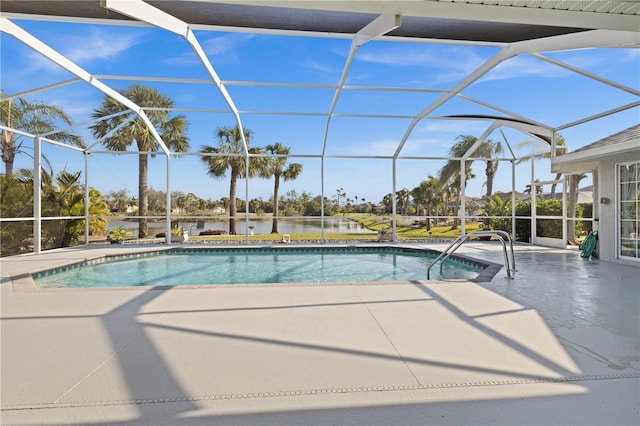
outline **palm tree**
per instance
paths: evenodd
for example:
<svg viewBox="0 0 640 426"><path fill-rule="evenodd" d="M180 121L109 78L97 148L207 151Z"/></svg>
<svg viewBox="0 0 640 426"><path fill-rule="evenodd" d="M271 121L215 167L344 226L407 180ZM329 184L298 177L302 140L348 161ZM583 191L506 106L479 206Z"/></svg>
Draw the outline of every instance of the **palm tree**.
<svg viewBox="0 0 640 426"><path fill-rule="evenodd" d="M431 231L431 221L429 217L432 213L433 203L438 201L438 190L439 184L438 179L433 176L429 175L427 180L420 182L419 186L413 189L411 193L414 199L418 203L424 205L426 212L426 230Z"/></svg>
<svg viewBox="0 0 640 426"><path fill-rule="evenodd" d="M551 156L550 150L549 152L547 152L528 157L517 161L516 164L521 164L525 162L530 160L545 159L549 159ZM556 146L565 146L566 144L565 138L562 135L558 134L556 136ZM518 148L522 148L532 146L537 143L533 141L524 141L518 144ZM551 187L551 198L554 198L557 185L556 183L553 183ZM561 179L562 173L557 173L554 180L557 181Z"/></svg>
<svg viewBox="0 0 640 426"><path fill-rule="evenodd" d="M229 209L229 235L236 235L236 223L235 218L237 213L236 204L236 190L238 178L250 177L264 173L265 165L267 161L265 157L259 157L251 158L249 165L249 169L247 172L245 152L239 127L222 127L217 130L218 147L207 146L203 146L199 153L204 154L216 154L203 156L202 155L201 159L207 168L208 175L215 178L225 178L227 170L230 170ZM250 142L252 131L247 128L243 129L244 137L248 147ZM259 148L248 148L249 154L261 154L262 150Z"/></svg>
<svg viewBox="0 0 640 426"><path fill-rule="evenodd" d="M48 248L57 248L75 245L84 231L85 194L84 186L79 183L81 175L80 171L73 173L64 170L54 176L45 171L42 172L42 210L43 216L74 216L78 219L57 220L43 221L43 240ZM109 212L108 205L103 195L94 188L89 188L89 216L106 216ZM103 233L106 228L106 221L100 217L89 218L89 232L93 235ZM19 182L33 187L34 177L31 169L20 169L17 173Z"/></svg>
<svg viewBox="0 0 640 426"><path fill-rule="evenodd" d="M410 199L411 192L406 188L404 188L396 192L396 198L399 209L400 210L400 214L405 215L407 214L407 211Z"/></svg>
<svg viewBox="0 0 640 426"><path fill-rule="evenodd" d="M392 193L387 193L383 198L382 202L385 208L385 213L392 211L393 205L393 198L394 198Z"/></svg>
<svg viewBox="0 0 640 426"><path fill-rule="evenodd" d="M138 181L139 195L139 238L146 238L148 233L148 156L159 150L159 145L149 129L141 118L135 118L121 128L117 129L121 124L129 120L135 112L131 111L127 113L104 119L102 118L128 109L116 100L105 95L101 108L94 110L92 117L100 120L94 125L90 127L95 138L103 138L115 129L114 133L105 138L102 142L108 150L117 151L125 151L127 147L135 143L139 152L139 177ZM124 96L140 107L147 107L162 108L162 110L149 110L146 114L165 144L170 150L181 152L187 151L190 145L185 134L188 126L186 119L181 114L170 118L168 109L173 108L173 101L153 88L138 84L134 84L119 92Z"/></svg>
<svg viewBox="0 0 640 426"><path fill-rule="evenodd" d="M492 159L503 152L503 148L501 142L488 139L481 144L475 151L475 156L486 158L484 161L486 164L485 172L486 178L486 196L491 197L493 190L493 184L495 176L499 163L500 162Z"/></svg>
<svg viewBox="0 0 640 426"><path fill-rule="evenodd" d="M263 176L268 178L274 176L273 210L272 233L278 233L279 199L279 193L280 177L286 182L287 181L296 179L302 173L302 164L296 163L286 164L287 158L291 149L277 142L273 145L266 145L265 151L274 156L269 159L266 165Z"/></svg>
<svg viewBox="0 0 640 426"><path fill-rule="evenodd" d="M460 202L462 185L460 169L460 160L451 159L443 166L439 172L438 178L442 189L452 185L458 195L458 203ZM459 135L454 143L451 147L449 151L450 156L459 158L464 156L475 143L477 138L470 136ZM465 160L465 186L469 179L475 177L471 170L472 160ZM456 216L452 229L458 228L458 220Z"/></svg>
<svg viewBox="0 0 640 426"><path fill-rule="evenodd" d="M340 208L340 198L346 198L347 195L343 188L341 187L336 190L336 203L337 209L339 212Z"/></svg>
<svg viewBox="0 0 640 426"><path fill-rule="evenodd" d="M523 192L525 194L531 194L532 190L532 184L527 184ZM536 197L540 195L542 195L543 190L541 186L539 185L535 185L536 189L536 193L535 195ZM534 182L534 184L540 182L540 179L536 179Z"/></svg>
<svg viewBox="0 0 640 426"><path fill-rule="evenodd" d="M7 127L18 129L37 135L52 132L55 128L56 120L68 126L72 125L72 119L60 108L42 103L31 103L21 98L16 98L16 104L13 98L0 103L0 122ZM22 136L9 130L5 130L0 133L0 151L5 167L5 175L10 178L13 174L15 156L19 153L25 153ZM70 143L76 146L82 146L82 139L78 136L65 131L49 134L50 139ZM5 97L5 91L0 91L3 98Z"/></svg>

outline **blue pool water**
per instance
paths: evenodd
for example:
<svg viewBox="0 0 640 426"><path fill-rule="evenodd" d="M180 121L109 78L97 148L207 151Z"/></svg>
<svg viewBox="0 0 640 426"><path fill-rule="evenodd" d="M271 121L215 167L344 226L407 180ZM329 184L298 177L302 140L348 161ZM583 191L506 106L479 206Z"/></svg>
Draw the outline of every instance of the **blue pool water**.
<svg viewBox="0 0 640 426"><path fill-rule="evenodd" d="M373 281L425 280L427 268L439 253L416 249L382 248L307 248L275 249L271 248L243 249L179 249L105 258L35 274L33 278L39 288L71 287L76 288L99 287L197 285L279 283L354 282ZM451 259L444 263L443 276L448 279L474 279L484 268L480 265L475 265L470 262ZM432 269L432 279L438 279L439 266Z"/></svg>

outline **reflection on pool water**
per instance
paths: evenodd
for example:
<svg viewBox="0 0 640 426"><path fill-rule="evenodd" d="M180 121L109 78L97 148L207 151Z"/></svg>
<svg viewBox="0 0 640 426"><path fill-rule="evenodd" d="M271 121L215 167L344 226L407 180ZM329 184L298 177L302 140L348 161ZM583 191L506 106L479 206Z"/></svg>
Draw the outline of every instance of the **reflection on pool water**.
<svg viewBox="0 0 640 426"><path fill-rule="evenodd" d="M426 280L426 270L439 253L429 250L385 247L365 248L346 247L342 248L279 248L177 249L108 257L39 273L33 275L36 286L42 288L72 287L76 288L99 287L195 285L286 283L354 282L376 281ZM483 265L460 259L449 259L444 263L443 276L448 279L473 279L484 269ZM439 271L439 267L431 271Z"/></svg>

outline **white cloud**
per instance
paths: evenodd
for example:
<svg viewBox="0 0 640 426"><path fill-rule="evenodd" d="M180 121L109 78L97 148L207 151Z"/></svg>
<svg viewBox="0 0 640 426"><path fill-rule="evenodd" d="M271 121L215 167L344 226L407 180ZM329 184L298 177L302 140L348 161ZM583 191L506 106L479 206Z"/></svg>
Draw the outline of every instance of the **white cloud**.
<svg viewBox="0 0 640 426"><path fill-rule="evenodd" d="M348 155L386 156L393 155L399 143L399 140L390 138L386 139L368 141L352 145L348 143L341 143L334 141L329 141L329 150L332 150L332 145L337 145L335 149L335 154Z"/></svg>
<svg viewBox="0 0 640 426"><path fill-rule="evenodd" d="M142 42L141 37L132 33L128 33L119 29L116 31L110 31L99 28L91 28L89 32L87 33L63 37L61 45L69 46L61 52L73 62L80 64L85 64L97 60L109 60L117 56L121 53Z"/></svg>
<svg viewBox="0 0 640 426"><path fill-rule="evenodd" d="M322 63L312 59L307 59L302 65L307 68L324 74L334 74L338 72L332 67L325 63Z"/></svg>
<svg viewBox="0 0 640 426"><path fill-rule="evenodd" d="M625 54L623 60L627 62L633 62L638 63L639 60L640 62L640 49L628 49Z"/></svg>
<svg viewBox="0 0 640 426"><path fill-rule="evenodd" d="M213 64L220 63L230 63L238 60L238 48L254 36L250 34L244 34L230 33L224 35L211 37L206 39L199 40L201 46L205 53ZM197 56L190 48L186 47L185 52L172 58L169 58L163 61L165 64L182 65L194 64L199 63Z"/></svg>
<svg viewBox="0 0 640 426"><path fill-rule="evenodd" d="M565 69L536 58L528 56L518 56L501 63L478 81L506 80L504 79L531 77L555 78L568 76L572 73Z"/></svg>
<svg viewBox="0 0 640 426"><path fill-rule="evenodd" d="M202 46L206 54L210 57L215 57L217 61L233 58L237 58L237 53L239 46L244 44L254 36L250 34L240 34L233 33L211 38L202 42Z"/></svg>
<svg viewBox="0 0 640 426"><path fill-rule="evenodd" d="M25 52L25 64L20 68L20 73L24 75L33 73L41 71L52 72L58 72L63 70L61 67L41 54L33 50L29 50Z"/></svg>
<svg viewBox="0 0 640 426"><path fill-rule="evenodd" d="M405 66L430 68L437 71L429 74L430 84L435 84L456 81L462 78L480 66L486 59L480 56L477 51L472 48L462 47L426 47L404 46L399 48L397 47L365 51L357 55L357 60L377 64L403 67Z"/></svg>
<svg viewBox="0 0 640 426"><path fill-rule="evenodd" d="M82 67L95 60L111 60L122 52L141 42L139 37L119 31L114 32L92 27L88 33L69 35L62 35L56 38L56 44L51 46L69 60ZM53 73L64 71L60 66L33 50L29 50L24 53L26 61L20 70L25 74L47 72ZM58 50L58 46L65 46Z"/></svg>

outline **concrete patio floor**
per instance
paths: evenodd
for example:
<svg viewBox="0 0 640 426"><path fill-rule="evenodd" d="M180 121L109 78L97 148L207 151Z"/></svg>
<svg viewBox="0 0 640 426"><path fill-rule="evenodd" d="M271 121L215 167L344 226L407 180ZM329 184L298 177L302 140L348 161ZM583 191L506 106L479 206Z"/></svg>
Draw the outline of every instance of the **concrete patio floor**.
<svg viewBox="0 0 640 426"><path fill-rule="evenodd" d="M28 273L118 250L123 253L159 247L98 245L1 259L1 352L1 425L69 424L271 424L412 425L419 424L638 425L640 421L640 268L580 258L579 251L516 245L516 279L507 280L503 269L487 283L415 281L389 284L256 286L229 288L34 289ZM460 253L502 264L502 248L493 242L465 243ZM444 244L428 244L429 248L444 249Z"/></svg>

